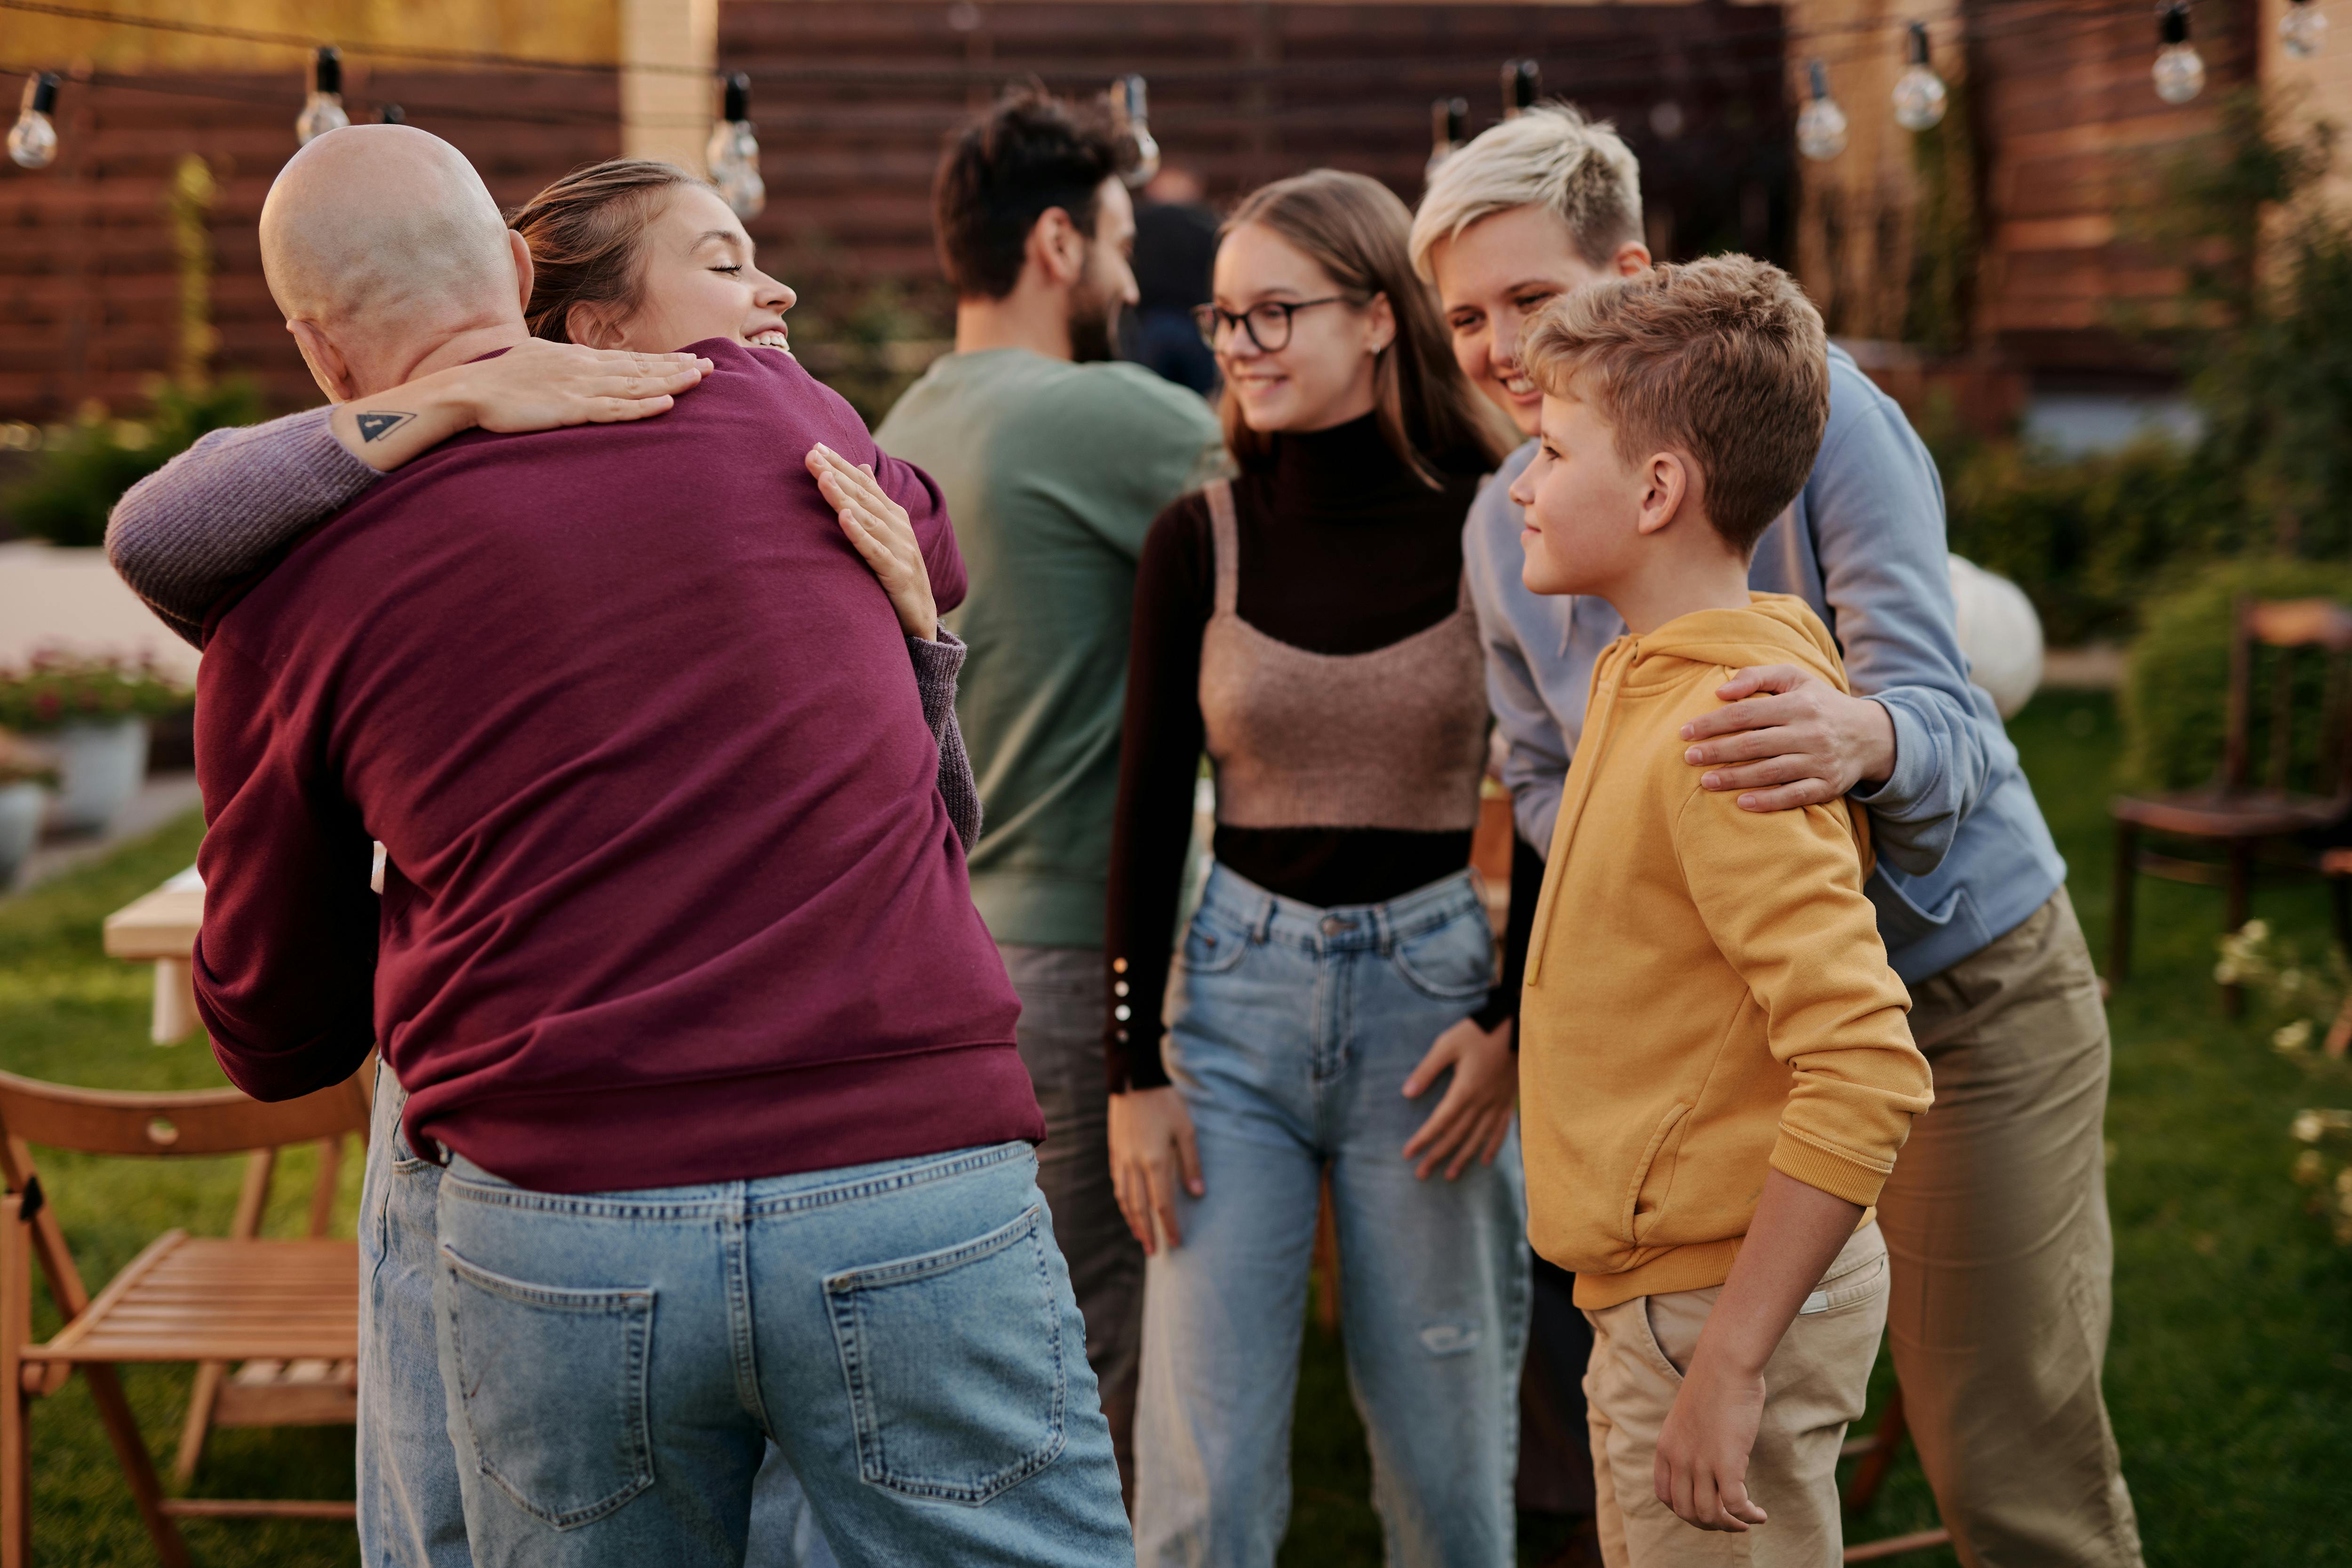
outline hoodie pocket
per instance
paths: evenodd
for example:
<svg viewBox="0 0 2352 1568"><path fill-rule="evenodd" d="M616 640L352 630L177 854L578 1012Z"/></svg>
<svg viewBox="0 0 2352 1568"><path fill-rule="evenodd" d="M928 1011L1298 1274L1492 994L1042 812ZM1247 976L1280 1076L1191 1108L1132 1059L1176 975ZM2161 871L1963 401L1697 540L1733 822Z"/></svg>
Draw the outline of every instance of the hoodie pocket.
<svg viewBox="0 0 2352 1568"><path fill-rule="evenodd" d="M1690 1105L1678 1101L1670 1109L1650 1138L1628 1182L1619 1233L1629 1245L1639 1244L1638 1226L1645 1219L1658 1213L1666 1196L1664 1187L1671 1183L1670 1170L1657 1193L1649 1192L1652 1173L1664 1149L1693 1109Z"/></svg>

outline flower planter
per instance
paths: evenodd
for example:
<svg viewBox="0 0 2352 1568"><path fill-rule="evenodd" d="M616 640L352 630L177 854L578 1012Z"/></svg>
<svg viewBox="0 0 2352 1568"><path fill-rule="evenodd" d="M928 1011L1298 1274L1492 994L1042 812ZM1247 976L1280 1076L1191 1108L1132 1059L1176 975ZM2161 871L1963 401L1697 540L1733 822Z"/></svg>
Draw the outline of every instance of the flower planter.
<svg viewBox="0 0 2352 1568"><path fill-rule="evenodd" d="M68 723L44 738L57 755L61 783L51 820L58 828L70 832L103 832L137 795L145 774L148 742L146 720L136 716L94 722Z"/></svg>
<svg viewBox="0 0 2352 1568"><path fill-rule="evenodd" d="M47 808L48 792L41 784L31 782L0 783L0 893L11 888L37 841Z"/></svg>

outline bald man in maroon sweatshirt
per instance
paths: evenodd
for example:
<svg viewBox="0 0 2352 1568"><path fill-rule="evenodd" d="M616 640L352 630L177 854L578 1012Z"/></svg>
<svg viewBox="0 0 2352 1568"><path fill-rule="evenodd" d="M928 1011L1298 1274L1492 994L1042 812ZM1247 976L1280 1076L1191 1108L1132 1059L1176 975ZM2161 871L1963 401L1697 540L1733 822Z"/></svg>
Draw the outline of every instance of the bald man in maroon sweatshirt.
<svg viewBox="0 0 2352 1568"><path fill-rule="evenodd" d="M944 604L961 595L961 570L930 481L877 452L855 412L780 351L710 340L711 374L665 417L625 426L457 438L383 479L214 619L199 680L198 760L209 822L197 997L225 1071L259 1099L288 1099L342 1079L377 1042L407 1095L402 1131L417 1156L442 1163L436 1330L477 1563L741 1562L753 1476L772 1436L798 1473L843 1562L1102 1563L1131 1552L1079 1319L1034 1184L1040 1116L1013 1039L1018 1004L975 910L895 611L801 467L814 441L876 469L927 541ZM382 900L368 889L371 838L387 847Z"/></svg>

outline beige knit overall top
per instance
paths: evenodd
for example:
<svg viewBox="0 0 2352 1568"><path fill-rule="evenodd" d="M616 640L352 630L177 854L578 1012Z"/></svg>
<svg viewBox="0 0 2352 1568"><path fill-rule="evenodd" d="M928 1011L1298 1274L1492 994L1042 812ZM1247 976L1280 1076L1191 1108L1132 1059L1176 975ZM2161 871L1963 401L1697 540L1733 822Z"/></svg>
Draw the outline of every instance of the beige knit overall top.
<svg viewBox="0 0 2352 1568"><path fill-rule="evenodd" d="M1483 654L1465 578L1456 607L1446 618L1387 646L1359 654L1333 655L1303 649L1261 632L1239 616L1237 524L1230 485L1221 480L1207 487L1215 566L1214 610L1202 634L1198 696L1216 777L1217 821L1238 827L1360 827L1440 832L1475 829L1487 733Z"/></svg>

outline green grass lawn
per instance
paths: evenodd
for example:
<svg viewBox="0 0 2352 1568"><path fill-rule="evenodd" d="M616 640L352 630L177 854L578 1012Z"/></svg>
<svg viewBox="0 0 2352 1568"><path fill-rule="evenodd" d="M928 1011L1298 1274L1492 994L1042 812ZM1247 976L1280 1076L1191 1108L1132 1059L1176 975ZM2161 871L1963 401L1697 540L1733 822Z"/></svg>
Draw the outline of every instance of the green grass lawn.
<svg viewBox="0 0 2352 1568"><path fill-rule="evenodd" d="M2152 1563L2295 1565L2352 1563L2343 1473L2352 1459L2352 1250L2336 1247L2287 1175L2297 1149L2287 1125L2303 1106L2352 1104L2352 1085L2318 1083L2267 1047L2268 1021L2226 1022L2210 982L2220 905L2213 891L2147 881L2141 891L2137 977L2115 998L2110 1190L2116 1233L2116 1314L2107 1391ZM221 1081L201 1044L158 1049L145 1043L146 974L100 954L99 921L191 860L197 829L186 823L38 892L0 904L0 1067L38 1077L110 1087L197 1088ZM93 1162L46 1155L48 1188L89 1280L99 1282L166 1226L225 1229L240 1173L235 1162ZM2011 726L2073 872L2073 895L2096 951L2105 952L2110 848L2103 806L2118 741L2111 702L2100 696L2046 693ZM1379 1530L1366 1502L1369 1475L1337 1345L1310 1326L1295 1444L1296 1510L1284 1568L1378 1564ZM44 1564L142 1563L152 1560L79 1384L34 1408L37 1556ZM202 1495L351 1496L351 1436L332 1429L218 1434L195 1489ZM349 1530L324 1524L193 1523L187 1529L199 1562L291 1567L354 1561ZM1908 1458L1850 1536L1861 1540L1932 1526L1933 1502ZM177 1369L131 1373L128 1385L160 1464L168 1462L188 1381ZM2325 899L2309 887L2284 886L2258 895L2257 911L2315 952L2326 932ZM271 1231L296 1233L312 1167L299 1154L285 1163ZM1538 1563L1562 1538L1556 1521L1528 1518L1522 1559ZM1938 1550L1905 1560L1917 1568L1954 1563ZM345 1224L356 1193L356 1168L345 1173Z"/></svg>

